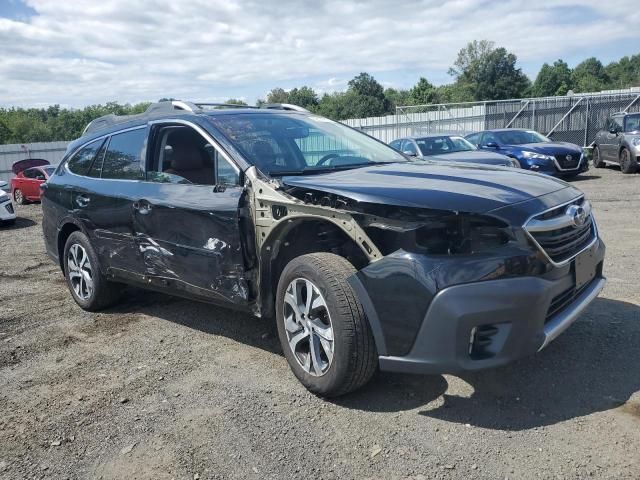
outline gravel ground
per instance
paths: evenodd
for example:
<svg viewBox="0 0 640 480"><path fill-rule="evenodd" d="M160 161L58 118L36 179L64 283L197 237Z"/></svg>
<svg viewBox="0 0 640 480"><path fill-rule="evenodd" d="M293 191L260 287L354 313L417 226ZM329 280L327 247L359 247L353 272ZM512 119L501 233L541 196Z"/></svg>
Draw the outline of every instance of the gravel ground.
<svg viewBox="0 0 640 480"><path fill-rule="evenodd" d="M0 229L0 478L147 478L151 479L262 478L418 479L451 478L640 478L640 294L636 285L640 268L637 242L640 237L640 175L623 175L613 169L593 170L574 182L592 201L608 251L605 273L610 281L603 293L575 325L540 354L503 368L460 376L410 376L378 374L366 388L333 402L311 396L295 379L281 354L274 326L262 320L203 304L131 289L120 306L98 314L84 313L71 299L58 267L45 256L40 226L40 205L19 206L16 227Z"/></svg>

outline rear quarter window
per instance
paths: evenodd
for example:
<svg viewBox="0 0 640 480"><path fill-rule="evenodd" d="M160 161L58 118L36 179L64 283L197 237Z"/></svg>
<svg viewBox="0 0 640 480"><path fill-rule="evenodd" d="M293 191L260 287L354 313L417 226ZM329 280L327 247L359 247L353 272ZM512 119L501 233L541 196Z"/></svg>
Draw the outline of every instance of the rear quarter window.
<svg viewBox="0 0 640 480"><path fill-rule="evenodd" d="M67 167L72 173L80 175L87 175L95 158L97 153L104 142L104 138L90 143L81 149L71 157L67 164Z"/></svg>

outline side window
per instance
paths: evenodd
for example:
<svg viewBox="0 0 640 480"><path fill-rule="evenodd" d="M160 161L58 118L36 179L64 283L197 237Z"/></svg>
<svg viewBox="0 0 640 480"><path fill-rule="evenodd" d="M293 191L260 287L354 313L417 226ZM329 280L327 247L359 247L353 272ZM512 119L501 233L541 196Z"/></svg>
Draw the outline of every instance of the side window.
<svg viewBox="0 0 640 480"><path fill-rule="evenodd" d="M34 178L37 180L46 180L46 176L42 170L38 169L34 169Z"/></svg>
<svg viewBox="0 0 640 480"><path fill-rule="evenodd" d="M623 118L621 117L613 117L612 120L612 127L616 129L616 131L623 131Z"/></svg>
<svg viewBox="0 0 640 480"><path fill-rule="evenodd" d="M418 154L417 150L413 142L409 140L404 140L402 144L402 152L410 152L416 155Z"/></svg>
<svg viewBox="0 0 640 480"><path fill-rule="evenodd" d="M469 136L465 137L469 142L476 146L479 144L480 134L481 133L474 133L476 134L467 135Z"/></svg>
<svg viewBox="0 0 640 480"><path fill-rule="evenodd" d="M482 141L482 145L486 145L490 143L498 143L498 139L492 132L488 132L483 135Z"/></svg>
<svg viewBox="0 0 640 480"><path fill-rule="evenodd" d="M36 169L32 168L28 169L25 169L23 172L23 176L26 178L35 179L36 175Z"/></svg>
<svg viewBox="0 0 640 480"><path fill-rule="evenodd" d="M401 144L401 140L394 140L388 145L391 147L397 150L400 150Z"/></svg>
<svg viewBox="0 0 640 480"><path fill-rule="evenodd" d="M101 178L114 179L126 179L135 180L143 178L142 160L146 145L147 131L145 128L135 130L113 135L110 141L103 161L102 168Z"/></svg>
<svg viewBox="0 0 640 480"><path fill-rule="evenodd" d="M100 148L104 142L104 138L91 143L84 147L71 157L71 158L67 163L67 168L73 173L80 175L87 175L95 158Z"/></svg>
<svg viewBox="0 0 640 480"><path fill-rule="evenodd" d="M162 183L181 183L205 185L239 185L239 177L237 169L224 158L215 147L196 131L189 127L181 126L155 126L153 132L153 150L152 167L147 175L147 180Z"/></svg>

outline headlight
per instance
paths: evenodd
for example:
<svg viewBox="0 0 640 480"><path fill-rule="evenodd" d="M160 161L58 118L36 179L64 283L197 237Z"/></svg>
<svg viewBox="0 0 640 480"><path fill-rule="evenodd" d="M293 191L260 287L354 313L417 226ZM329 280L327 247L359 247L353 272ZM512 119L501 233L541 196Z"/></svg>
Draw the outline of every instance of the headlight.
<svg viewBox="0 0 640 480"><path fill-rule="evenodd" d="M633 139L632 142L634 146L640 146L640 137L637 137Z"/></svg>
<svg viewBox="0 0 640 480"><path fill-rule="evenodd" d="M533 159L541 160L554 161L555 159L554 157L549 155L537 153L535 152L525 151L522 153L523 157Z"/></svg>

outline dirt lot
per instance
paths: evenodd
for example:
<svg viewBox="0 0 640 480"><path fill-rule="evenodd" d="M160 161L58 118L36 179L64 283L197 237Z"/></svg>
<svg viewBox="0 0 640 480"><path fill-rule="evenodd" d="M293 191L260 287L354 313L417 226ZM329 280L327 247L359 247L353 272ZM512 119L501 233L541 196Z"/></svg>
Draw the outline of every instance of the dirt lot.
<svg viewBox="0 0 640 480"><path fill-rule="evenodd" d="M640 291L638 287L640 226L640 175L627 176L614 169L592 170L575 183L590 196L608 251L606 273L610 283L584 316L544 352L505 368L468 375L419 377L379 374L367 388L332 403L312 396L295 380L279 350L274 326L262 320L206 305L130 289L122 306L99 314L84 313L72 300L58 267L45 256L41 234L39 204L16 208L20 218L14 228L0 230L0 478L147 478L152 479L261 478L423 478L640 478Z"/></svg>

